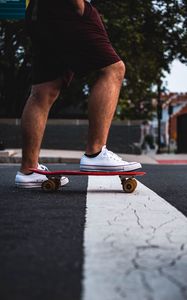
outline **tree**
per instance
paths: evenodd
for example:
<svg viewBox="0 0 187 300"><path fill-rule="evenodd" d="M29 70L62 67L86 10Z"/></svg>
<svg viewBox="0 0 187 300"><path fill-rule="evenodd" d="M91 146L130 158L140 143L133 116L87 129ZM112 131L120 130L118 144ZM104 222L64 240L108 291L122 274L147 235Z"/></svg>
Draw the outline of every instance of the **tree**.
<svg viewBox="0 0 187 300"><path fill-rule="evenodd" d="M127 70L125 85L122 90L120 103L122 116L124 109L131 118L136 118L149 117L150 108L151 104L150 100L154 97L153 86L157 85L164 76L164 71L169 71L171 62L177 57L182 61L187 63L186 30L186 5L185 1L162 1L156 0L152 1L144 0L146 1L133 0L125 1L121 0L109 1L103 1L95 0L93 3L98 7L101 12L111 39L113 44L126 64Z"/></svg>
<svg viewBox="0 0 187 300"><path fill-rule="evenodd" d="M0 95L0 100L1 106L0 117L17 117L21 115L21 112L26 99L26 95L28 94L29 82L29 71L31 63L30 62L30 45L29 41L26 37L24 30L24 21L8 21L4 20L0 22L0 88L1 86Z"/></svg>

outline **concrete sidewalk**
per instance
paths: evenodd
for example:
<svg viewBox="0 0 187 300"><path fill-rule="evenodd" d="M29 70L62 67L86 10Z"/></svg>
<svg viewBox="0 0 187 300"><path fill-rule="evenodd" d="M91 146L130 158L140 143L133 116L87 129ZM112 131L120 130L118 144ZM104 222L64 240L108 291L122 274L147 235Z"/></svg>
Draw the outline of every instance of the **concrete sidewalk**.
<svg viewBox="0 0 187 300"><path fill-rule="evenodd" d="M187 154L155 154L152 152L140 155L125 154L123 153L118 153L124 160L129 161L135 161L139 162L143 164L183 164L187 165ZM63 150L58 150L42 149L40 153L40 162L43 163L79 163L80 159L84 152L83 151ZM21 149L7 149L0 152L0 163L21 163Z"/></svg>

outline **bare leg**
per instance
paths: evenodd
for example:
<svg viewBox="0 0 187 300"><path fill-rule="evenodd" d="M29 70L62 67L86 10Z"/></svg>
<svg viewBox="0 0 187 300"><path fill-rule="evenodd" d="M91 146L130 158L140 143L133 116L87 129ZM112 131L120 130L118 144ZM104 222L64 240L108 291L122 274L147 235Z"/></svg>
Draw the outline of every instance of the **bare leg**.
<svg viewBox="0 0 187 300"><path fill-rule="evenodd" d="M25 173L25 174L29 172L29 168L37 168L39 154L42 140L48 116L49 111L52 105L58 96L60 91L61 84L61 80L59 79L54 81L36 85L32 87L31 93L25 106L22 117L22 137L23 141L22 152L22 159L21 172Z"/></svg>
<svg viewBox="0 0 187 300"><path fill-rule="evenodd" d="M86 149L86 154L91 154L101 151L102 146L106 144L109 131L114 114L118 100L122 82L124 77L125 71L125 67L122 61L120 61L101 70L98 78L94 86L93 86L89 100L88 114L89 116L89 124L88 141Z"/></svg>

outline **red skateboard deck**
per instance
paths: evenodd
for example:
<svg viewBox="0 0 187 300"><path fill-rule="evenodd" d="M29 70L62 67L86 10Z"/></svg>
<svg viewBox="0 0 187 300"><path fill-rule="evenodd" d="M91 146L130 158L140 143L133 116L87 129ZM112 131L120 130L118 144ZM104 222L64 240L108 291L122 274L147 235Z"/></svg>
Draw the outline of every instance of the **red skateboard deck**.
<svg viewBox="0 0 187 300"><path fill-rule="evenodd" d="M134 191L136 189L137 183L136 179L134 177L138 176L142 176L146 174L145 172L139 171L131 171L127 172L121 171L101 171L103 172L95 171L90 171L70 170L46 171L44 171L36 169L29 169L33 172L39 174L44 175L49 179L42 183L42 189L46 191L52 191L57 190L60 186L60 178L63 176L73 176L71 175L80 176L117 176L117 174L120 178L123 189L126 193L130 193Z"/></svg>
<svg viewBox="0 0 187 300"><path fill-rule="evenodd" d="M75 175L79 176L77 175L85 176L83 175L96 176L113 176L117 175L122 176L141 176L145 175L145 172L135 171L124 172L124 171L87 171L71 170L67 170L49 171L44 171L37 169L33 169L31 168L30 170L35 173L36 173L48 176L58 175L62 176Z"/></svg>

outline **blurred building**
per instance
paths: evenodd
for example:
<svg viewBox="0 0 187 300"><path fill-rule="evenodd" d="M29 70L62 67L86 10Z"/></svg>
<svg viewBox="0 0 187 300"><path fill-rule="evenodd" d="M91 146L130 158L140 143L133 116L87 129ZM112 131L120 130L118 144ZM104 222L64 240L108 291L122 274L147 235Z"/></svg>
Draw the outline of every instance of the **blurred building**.
<svg viewBox="0 0 187 300"><path fill-rule="evenodd" d="M168 142L166 143L170 144L168 143L176 144L176 148L177 152L180 152L187 153L187 93L170 93L170 94L163 96L167 99L166 100L164 104L164 108L168 113L168 119L165 124L166 128L166 138Z"/></svg>

